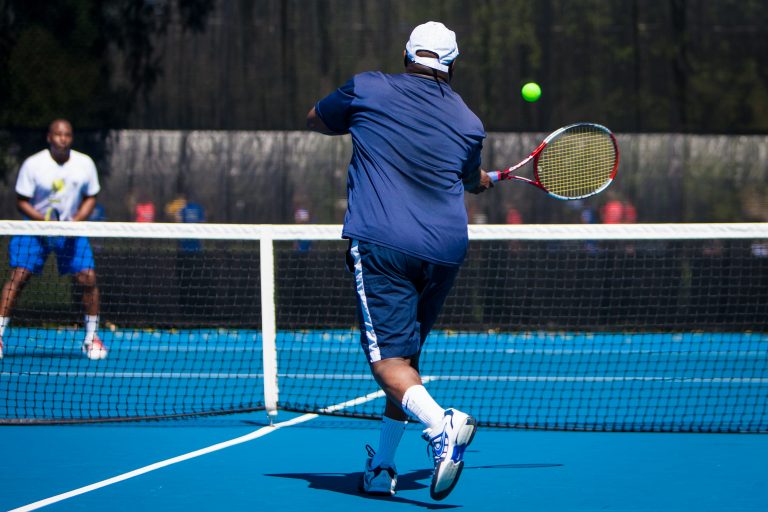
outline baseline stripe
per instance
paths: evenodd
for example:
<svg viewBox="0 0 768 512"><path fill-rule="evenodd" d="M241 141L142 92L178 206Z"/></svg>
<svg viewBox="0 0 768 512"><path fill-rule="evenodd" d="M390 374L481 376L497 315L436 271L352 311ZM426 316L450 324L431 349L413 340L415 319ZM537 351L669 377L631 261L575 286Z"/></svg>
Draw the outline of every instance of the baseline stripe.
<svg viewBox="0 0 768 512"><path fill-rule="evenodd" d="M126 480L181 462L253 440L264 436L283 428L303 423L317 418L320 414L312 413L300 416L284 422L277 423L271 426L263 427L249 434L175 457L142 467L135 470L54 496L20 507L13 509L7 512L26 512L31 511ZM382 397L385 393L381 390L321 409L321 413L329 413Z"/></svg>
<svg viewBox="0 0 768 512"><path fill-rule="evenodd" d="M754 383L759 384L768 383L768 378L758 377L692 377L665 375L634 376L616 375L574 375L570 376L542 375L496 375L480 374L474 375L466 374L464 375L444 375L422 376L423 381L512 382L653 382L657 381L709 383ZM115 372L0 372L0 379L44 376L48 377L85 378L89 379L105 377L116 379L124 378L137 379L222 379L259 380L263 378L262 374L213 373ZM284 378L310 380L367 381L372 378L369 373L348 374L280 373L277 377ZM342 406L340 404L327 409L321 409L320 413L330 412L348 407L353 404ZM356 400L372 396L367 395Z"/></svg>
<svg viewBox="0 0 768 512"><path fill-rule="evenodd" d="M316 418L318 414L306 414L291 420L262 428L249 434L175 457L142 467L132 471L48 498L14 509L8 512L23 512L35 510L92 491L178 463L256 439L264 436L282 428L302 423Z"/></svg>

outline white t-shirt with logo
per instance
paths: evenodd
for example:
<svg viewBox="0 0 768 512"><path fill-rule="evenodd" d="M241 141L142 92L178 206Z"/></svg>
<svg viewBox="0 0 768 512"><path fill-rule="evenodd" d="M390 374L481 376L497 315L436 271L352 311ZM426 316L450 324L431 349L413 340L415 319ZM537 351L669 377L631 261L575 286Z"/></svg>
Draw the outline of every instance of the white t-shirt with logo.
<svg viewBox="0 0 768 512"><path fill-rule="evenodd" d="M67 162L60 164L53 159L49 150L45 149L31 156L25 160L20 169L16 185L16 193L22 196L31 198L31 204L36 210L44 215L52 208L57 211L60 220L71 220L78 210L84 197L96 195L100 191L100 187L96 167L93 161L89 156L74 150L70 150L70 156Z"/></svg>

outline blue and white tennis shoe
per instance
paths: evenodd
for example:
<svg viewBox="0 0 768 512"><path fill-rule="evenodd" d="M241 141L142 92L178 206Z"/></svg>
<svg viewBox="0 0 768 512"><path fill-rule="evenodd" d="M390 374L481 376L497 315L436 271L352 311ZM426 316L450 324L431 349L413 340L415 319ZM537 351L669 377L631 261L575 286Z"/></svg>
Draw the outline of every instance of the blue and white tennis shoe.
<svg viewBox="0 0 768 512"><path fill-rule="evenodd" d="M368 445L366 447L368 455L360 484L360 490L366 494L382 496L391 496L395 494L395 489L397 482L397 471L395 467L371 467L372 460L375 453L372 447Z"/></svg>
<svg viewBox="0 0 768 512"><path fill-rule="evenodd" d="M477 428L475 419L469 415L454 409L450 408L445 411L441 426L435 429L425 429L423 436L428 442L434 459L434 471L430 489L431 497L436 500L442 500L453 490L461 474L464 463L463 459L465 450L473 440Z"/></svg>

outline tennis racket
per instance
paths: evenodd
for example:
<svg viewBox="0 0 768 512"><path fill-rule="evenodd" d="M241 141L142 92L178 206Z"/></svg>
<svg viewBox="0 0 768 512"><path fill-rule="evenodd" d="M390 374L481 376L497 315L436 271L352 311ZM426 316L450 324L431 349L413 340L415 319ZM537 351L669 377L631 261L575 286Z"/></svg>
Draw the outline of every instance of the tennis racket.
<svg viewBox="0 0 768 512"><path fill-rule="evenodd" d="M46 221L59 221L60 219L60 215L57 209L53 207L51 207L46 211L45 218Z"/></svg>
<svg viewBox="0 0 768 512"><path fill-rule="evenodd" d="M494 182L502 180L519 180L537 187L558 199L567 200L581 199L598 193L608 187L616 175L619 161L619 150L615 137L607 127L593 123L577 123L559 129L552 133L526 158L517 164L505 170L488 172L489 178ZM511 174L533 160L533 179Z"/></svg>

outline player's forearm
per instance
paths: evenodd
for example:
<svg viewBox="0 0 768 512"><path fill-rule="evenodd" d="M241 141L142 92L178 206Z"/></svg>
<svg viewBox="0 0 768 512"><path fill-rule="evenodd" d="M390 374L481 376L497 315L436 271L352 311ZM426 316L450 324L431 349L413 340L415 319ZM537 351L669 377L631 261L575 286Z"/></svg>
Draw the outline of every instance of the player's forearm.
<svg viewBox="0 0 768 512"><path fill-rule="evenodd" d="M44 215L37 211L32 205L28 199L21 196L17 198L17 208L20 213L25 217L31 220L41 221L45 219Z"/></svg>
<svg viewBox="0 0 768 512"><path fill-rule="evenodd" d="M89 196L84 199L75 215L73 216L72 221L84 221L90 216L94 209L96 204L96 200L95 196Z"/></svg>

